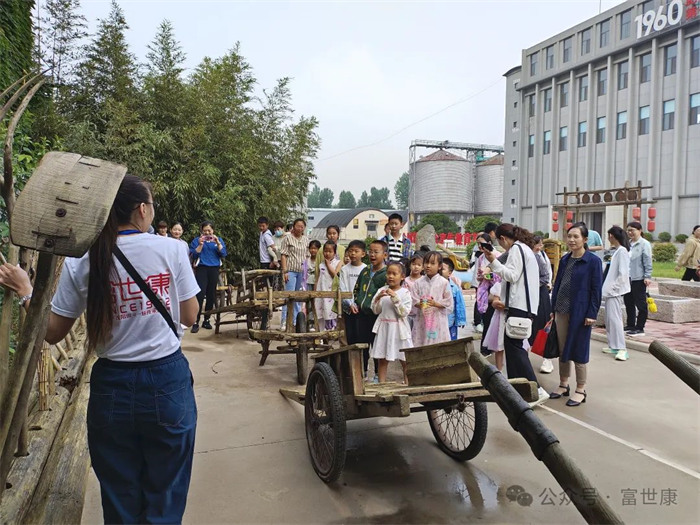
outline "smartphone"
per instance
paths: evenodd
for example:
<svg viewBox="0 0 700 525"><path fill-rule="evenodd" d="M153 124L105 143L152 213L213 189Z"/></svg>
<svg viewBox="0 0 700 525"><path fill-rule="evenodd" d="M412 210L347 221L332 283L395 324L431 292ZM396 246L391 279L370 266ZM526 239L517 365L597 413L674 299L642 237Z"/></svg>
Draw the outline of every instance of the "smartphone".
<svg viewBox="0 0 700 525"><path fill-rule="evenodd" d="M492 244L488 243L479 243L481 248L486 251L490 252L494 251L494 248Z"/></svg>

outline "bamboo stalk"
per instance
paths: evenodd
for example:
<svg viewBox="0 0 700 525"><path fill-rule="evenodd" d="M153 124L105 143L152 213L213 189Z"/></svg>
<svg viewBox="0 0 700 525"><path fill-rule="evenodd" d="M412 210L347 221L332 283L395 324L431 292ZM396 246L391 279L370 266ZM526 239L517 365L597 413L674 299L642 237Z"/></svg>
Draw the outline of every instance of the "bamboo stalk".
<svg viewBox="0 0 700 525"><path fill-rule="evenodd" d="M38 376L39 398L39 410L42 411L48 410L49 406L50 392L49 382L53 383L53 369L51 361L52 357L49 345L45 342L41 351L41 355L38 364Z"/></svg>
<svg viewBox="0 0 700 525"><path fill-rule="evenodd" d="M61 343L60 342L55 345L54 345L63 359L68 360L68 355L64 349ZM73 349L68 349L71 350Z"/></svg>
<svg viewBox="0 0 700 525"><path fill-rule="evenodd" d="M52 354L51 357L51 361L55 370L58 371L62 370L62 368L58 361L57 360Z"/></svg>
<svg viewBox="0 0 700 525"><path fill-rule="evenodd" d="M2 308L0 315L0 349L4 349L0 353L0 406L3 406L3 400L8 387L9 371L9 352L12 326L15 292L9 288L4 287L4 296ZM19 255L19 251L17 246L10 244L7 257L9 264L17 264Z"/></svg>

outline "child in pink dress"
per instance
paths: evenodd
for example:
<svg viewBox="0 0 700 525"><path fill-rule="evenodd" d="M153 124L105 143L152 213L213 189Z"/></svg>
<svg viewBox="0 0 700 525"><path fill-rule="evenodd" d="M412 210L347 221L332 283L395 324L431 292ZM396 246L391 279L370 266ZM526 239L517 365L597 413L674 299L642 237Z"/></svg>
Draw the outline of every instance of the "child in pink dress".
<svg viewBox="0 0 700 525"><path fill-rule="evenodd" d="M453 299L449 281L439 274L442 263L442 255L438 252L432 251L425 254L423 261L424 276L417 280L411 292L414 306L419 307L413 328L413 341L415 346L420 346L450 341L448 315L453 309Z"/></svg>
<svg viewBox="0 0 700 525"><path fill-rule="evenodd" d="M405 288L410 292L411 292L415 284L423 275L423 259L422 255L413 255L409 262L409 275L405 278L403 286ZM418 313L418 309L416 306L412 306L411 311L408 317L409 324L412 330Z"/></svg>

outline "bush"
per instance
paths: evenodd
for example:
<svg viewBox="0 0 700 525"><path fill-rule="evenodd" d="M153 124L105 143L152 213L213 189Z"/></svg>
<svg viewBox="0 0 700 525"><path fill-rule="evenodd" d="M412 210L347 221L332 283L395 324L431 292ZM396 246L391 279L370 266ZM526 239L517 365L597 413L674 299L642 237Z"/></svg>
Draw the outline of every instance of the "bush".
<svg viewBox="0 0 700 525"><path fill-rule="evenodd" d="M475 246L477 245L476 241L471 241L473 242L468 243L466 247L466 260L470 260Z"/></svg>
<svg viewBox="0 0 700 525"><path fill-rule="evenodd" d="M538 231L532 232L533 236L538 236L542 238L543 240L545 237L545 233L541 231L537 230Z"/></svg>
<svg viewBox="0 0 700 525"><path fill-rule="evenodd" d="M688 235L684 234L679 234L675 236L675 241L678 243L684 244L687 240L688 239Z"/></svg>
<svg viewBox="0 0 700 525"><path fill-rule="evenodd" d="M501 221L497 218L492 217L488 216L479 216L468 220L464 225L464 232L477 233L482 232L485 226L489 222L493 222L497 224L501 224Z"/></svg>
<svg viewBox="0 0 700 525"><path fill-rule="evenodd" d="M652 242L654 241L654 238L652 233L650 232L643 232L642 235L647 241Z"/></svg>
<svg viewBox="0 0 700 525"><path fill-rule="evenodd" d="M661 232L660 234L659 232L658 240L665 243L670 242L672 237L671 238L671 234L667 232Z"/></svg>
<svg viewBox="0 0 700 525"><path fill-rule="evenodd" d="M655 243L652 248L652 257L654 262L675 262L677 254L677 250L675 246L671 243Z"/></svg>

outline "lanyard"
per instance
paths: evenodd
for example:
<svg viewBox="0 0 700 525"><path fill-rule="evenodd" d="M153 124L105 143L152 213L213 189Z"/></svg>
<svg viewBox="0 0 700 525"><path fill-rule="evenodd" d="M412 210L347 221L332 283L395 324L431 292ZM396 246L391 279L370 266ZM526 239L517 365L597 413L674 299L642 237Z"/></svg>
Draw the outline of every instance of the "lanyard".
<svg viewBox="0 0 700 525"><path fill-rule="evenodd" d="M118 235L128 235L140 233L144 233L139 230L133 229L129 229L131 230L123 230L118 232Z"/></svg>

